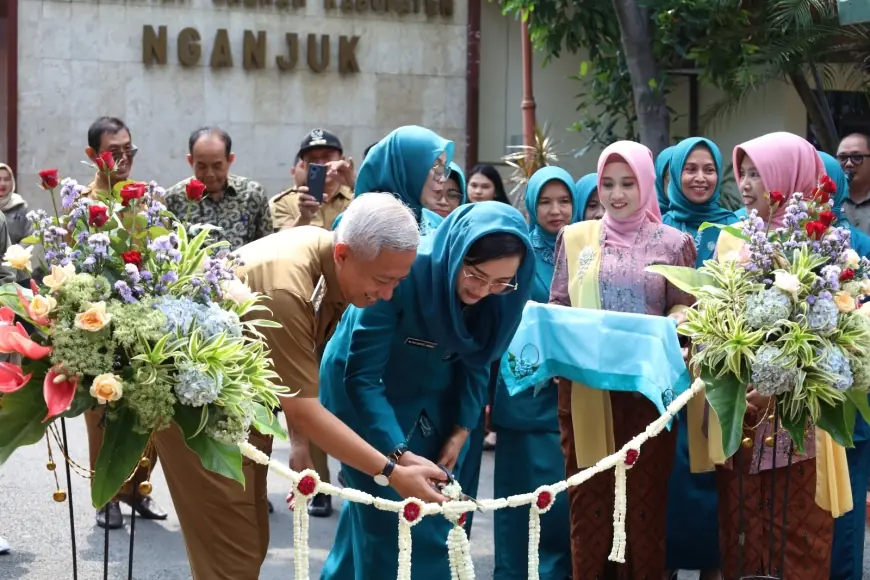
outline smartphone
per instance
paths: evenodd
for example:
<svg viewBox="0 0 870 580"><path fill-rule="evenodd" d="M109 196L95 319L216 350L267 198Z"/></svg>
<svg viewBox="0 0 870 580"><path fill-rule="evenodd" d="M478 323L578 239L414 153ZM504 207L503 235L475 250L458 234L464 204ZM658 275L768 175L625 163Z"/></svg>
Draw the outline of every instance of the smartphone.
<svg viewBox="0 0 870 580"><path fill-rule="evenodd" d="M307 180L308 194L320 203L322 203L324 193L326 177L326 166L322 164L310 163L308 164Z"/></svg>

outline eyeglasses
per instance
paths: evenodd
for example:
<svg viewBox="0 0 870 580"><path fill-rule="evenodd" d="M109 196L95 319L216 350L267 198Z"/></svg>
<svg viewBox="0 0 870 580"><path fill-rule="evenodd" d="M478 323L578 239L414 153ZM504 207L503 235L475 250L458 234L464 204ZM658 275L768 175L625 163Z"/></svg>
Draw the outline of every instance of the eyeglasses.
<svg viewBox="0 0 870 580"><path fill-rule="evenodd" d="M518 283L491 282L469 271L463 267L462 269L462 273L466 282L472 284L477 290L481 290L484 288L488 288L489 292L497 295L509 293L518 289Z"/></svg>
<svg viewBox="0 0 870 580"><path fill-rule="evenodd" d="M112 154L113 158L116 162L121 160L125 156L131 160L135 157L138 151L138 146L132 145L128 147L123 149L111 148L108 151Z"/></svg>
<svg viewBox="0 0 870 580"><path fill-rule="evenodd" d="M462 195L456 192L456 190L448 190L447 191L443 191L439 194L436 194L438 199L446 199L449 203L456 204L460 204L462 200Z"/></svg>
<svg viewBox="0 0 870 580"><path fill-rule="evenodd" d="M845 166L849 161L855 166L863 165L864 159L870 157L870 154L838 154L837 158L841 165Z"/></svg>
<svg viewBox="0 0 870 580"><path fill-rule="evenodd" d="M451 170L439 158L435 162L431 169L431 171L436 181L440 183L445 182L450 175Z"/></svg>

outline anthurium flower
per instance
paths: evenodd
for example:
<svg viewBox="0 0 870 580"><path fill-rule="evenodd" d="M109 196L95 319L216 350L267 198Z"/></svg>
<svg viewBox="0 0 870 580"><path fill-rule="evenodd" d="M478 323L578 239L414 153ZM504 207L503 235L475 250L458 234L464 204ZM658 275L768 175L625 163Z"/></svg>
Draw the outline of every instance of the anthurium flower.
<svg viewBox="0 0 870 580"><path fill-rule="evenodd" d="M33 374L24 375L21 367L17 365L7 362L0 362L0 393L9 394L15 392L28 383Z"/></svg>
<svg viewBox="0 0 870 580"><path fill-rule="evenodd" d="M2 307L0 310L0 352L8 354L13 352L18 353L32 360L38 360L43 358L51 352L51 347L40 345L30 339L28 333L20 323L14 324L15 313L9 307Z"/></svg>
<svg viewBox="0 0 870 580"><path fill-rule="evenodd" d="M75 396L78 378L74 375L71 376L64 373L62 368L58 367L52 367L46 375L43 386L44 392L44 397L48 410L48 412L43 422L62 413L69 409Z"/></svg>

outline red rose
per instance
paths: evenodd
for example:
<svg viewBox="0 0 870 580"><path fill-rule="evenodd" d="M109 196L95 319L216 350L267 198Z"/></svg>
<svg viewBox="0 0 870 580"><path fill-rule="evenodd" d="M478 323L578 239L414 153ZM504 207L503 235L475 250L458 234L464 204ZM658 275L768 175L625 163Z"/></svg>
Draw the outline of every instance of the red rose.
<svg viewBox="0 0 870 580"><path fill-rule="evenodd" d="M808 222L805 226L806 231L809 238L817 240L821 238L824 234L828 227L825 224L818 221L811 221L813 222Z"/></svg>
<svg viewBox="0 0 870 580"><path fill-rule="evenodd" d="M202 198L206 188L205 184L194 178L187 183L185 191L187 199L192 202L199 202Z"/></svg>
<svg viewBox="0 0 870 580"><path fill-rule="evenodd" d="M142 262L142 257L141 253L135 250L132 250L127 252L122 252L121 255L122 259L125 264L132 264L139 268Z"/></svg>
<svg viewBox="0 0 870 580"><path fill-rule="evenodd" d="M853 279L855 275L855 271L850 268L845 268L841 273L840 277L840 281L848 281Z"/></svg>
<svg viewBox="0 0 870 580"><path fill-rule="evenodd" d="M820 204L824 204L828 203L830 199L830 195L822 187L818 187L813 189L812 194L812 199L816 201Z"/></svg>
<svg viewBox="0 0 870 580"><path fill-rule="evenodd" d="M297 485L297 489L302 495L307 496L314 494L317 486L317 482L313 477L309 475L304 475L299 481Z"/></svg>
<svg viewBox="0 0 870 580"><path fill-rule="evenodd" d="M39 176L41 179L41 187L46 190L54 189L59 185L58 169L47 169L39 172Z"/></svg>
<svg viewBox="0 0 870 580"><path fill-rule="evenodd" d="M143 183L134 183L126 185L122 188L121 192L122 204L127 207L132 201L143 197L146 191L146 185Z"/></svg>
<svg viewBox="0 0 870 580"><path fill-rule="evenodd" d="M114 171L115 167L115 161L113 155L110 151L105 151L107 152L100 153L96 160L96 164L97 168L100 172L110 172Z"/></svg>
<svg viewBox="0 0 870 580"><path fill-rule="evenodd" d="M819 183L819 188L823 191L829 194L833 194L837 191L837 187L835 183L830 176L825 175L821 179Z"/></svg>
<svg viewBox="0 0 870 580"><path fill-rule="evenodd" d="M819 215L819 221L827 227L831 225L835 221L836 217L834 213L830 211L822 211Z"/></svg>
<svg viewBox="0 0 870 580"><path fill-rule="evenodd" d="M101 205L92 205L88 208L89 212L89 218L88 222L90 226L97 227L102 227L108 220L108 207Z"/></svg>
<svg viewBox="0 0 870 580"><path fill-rule="evenodd" d="M785 196L781 192L777 191L771 191L770 194L769 201L770 205L781 206L785 201Z"/></svg>

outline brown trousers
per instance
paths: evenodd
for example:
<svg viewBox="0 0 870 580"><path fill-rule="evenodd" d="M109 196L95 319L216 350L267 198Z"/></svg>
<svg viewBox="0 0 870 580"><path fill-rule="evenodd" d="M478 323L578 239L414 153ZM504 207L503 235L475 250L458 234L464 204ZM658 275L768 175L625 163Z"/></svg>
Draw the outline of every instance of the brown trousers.
<svg viewBox="0 0 870 580"><path fill-rule="evenodd" d="M106 409L97 407L84 412L89 446L90 469L95 471L96 463L104 440L104 429L101 424ZM130 481L126 483L119 491L116 499L126 499L132 496L133 485L137 486L142 482L148 480L150 472L156 468L157 458L157 453L153 445L146 456L151 462L151 468L147 469L139 467Z"/></svg>
<svg viewBox="0 0 870 580"><path fill-rule="evenodd" d="M174 423L170 428L158 432L155 437L155 443L183 533L191 569L193 580L257 580L269 546L269 529L267 487L268 466L257 464L246 458L242 459L246 486L205 469L197 455L186 446L182 433ZM272 439L251 429L248 440L266 454L271 454Z"/></svg>
<svg viewBox="0 0 870 580"><path fill-rule="evenodd" d="M608 561L613 541L613 519L615 496L615 478L613 469L597 474L583 484L568 489L573 577L577 580L660 580L666 568L665 550L667 489L676 450L676 428L670 431L664 431L644 444L637 461L627 475L627 505L626 524L627 544L624 565ZM610 392L615 444L618 449L640 433L660 415L650 400L631 393ZM558 412L562 447L566 462L566 472L569 477L578 472L571 408L571 384L560 378L558 396Z"/></svg>

